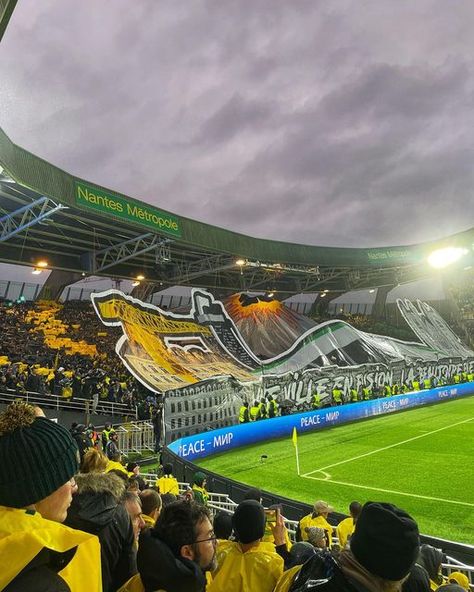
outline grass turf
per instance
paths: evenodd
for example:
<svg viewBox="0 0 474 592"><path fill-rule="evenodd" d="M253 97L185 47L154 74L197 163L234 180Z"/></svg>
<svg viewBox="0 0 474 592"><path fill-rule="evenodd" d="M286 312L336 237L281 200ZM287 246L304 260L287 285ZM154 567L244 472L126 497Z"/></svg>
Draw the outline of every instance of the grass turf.
<svg viewBox="0 0 474 592"><path fill-rule="evenodd" d="M298 436L298 443L301 477L296 474L295 450L290 438L271 441L220 454L195 462L204 468L244 483L311 504L318 499L327 500L338 511L347 513L350 501L388 501L403 508L416 518L422 533L474 545L474 397L470 397ZM269 458L264 462L259 462L263 453Z"/></svg>

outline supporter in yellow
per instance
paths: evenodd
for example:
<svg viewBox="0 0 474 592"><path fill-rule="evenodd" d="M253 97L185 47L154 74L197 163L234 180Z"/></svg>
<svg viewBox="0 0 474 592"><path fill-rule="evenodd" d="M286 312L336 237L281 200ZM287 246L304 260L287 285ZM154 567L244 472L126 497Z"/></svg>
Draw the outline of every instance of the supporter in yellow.
<svg viewBox="0 0 474 592"><path fill-rule="evenodd" d="M159 489L160 495L171 493L177 496L179 495L179 487L177 479L172 475L173 469L172 464L168 463L163 466L163 475L157 480L155 484Z"/></svg>
<svg viewBox="0 0 474 592"><path fill-rule="evenodd" d="M128 473L126 469L121 462L121 456L120 452L118 452L113 454L111 459L108 459L107 465L105 471L106 473L112 471L119 471L123 473L128 478Z"/></svg>
<svg viewBox="0 0 474 592"><path fill-rule="evenodd" d="M13 403L0 416L0 554L2 568L0 572L0 589L10 592L26 592L32 590L45 590L81 592L101 592L100 545L96 536L71 529L63 525L76 486L74 476L78 468L79 457L77 447L70 433L63 427L45 418L40 410L24 403Z"/></svg>
<svg viewBox="0 0 474 592"><path fill-rule="evenodd" d="M149 528L154 526L160 514L162 505L161 498L158 492L153 489L146 489L139 494L142 506L142 518L145 524L145 528Z"/></svg>
<svg viewBox="0 0 474 592"><path fill-rule="evenodd" d="M349 505L349 510L350 516L347 518L342 520L337 526L337 534L339 545L342 549L346 547L349 538L354 531L355 525L358 517L362 508L361 503L354 501Z"/></svg>
<svg viewBox="0 0 474 592"><path fill-rule="evenodd" d="M235 510L232 520L234 532L239 542L230 543L227 553L222 557L222 561L214 572L212 582L207 588L207 592L272 592L283 571L283 559L276 553L274 544L262 542L266 521L263 506L254 500L244 500ZM283 519L280 517L279 521L274 528L275 543L280 545L285 543Z"/></svg>
<svg viewBox="0 0 474 592"><path fill-rule="evenodd" d="M309 527L318 527L322 528L326 531L328 540L328 546L332 547L332 536L333 528L327 520L328 514L332 512L333 508L325 501L319 500L314 505L313 512L303 517L299 523L299 538L305 542L308 538L305 529ZM298 532L297 537L298 539Z"/></svg>
<svg viewBox="0 0 474 592"><path fill-rule="evenodd" d="M460 586L467 592L469 592L470 588L470 584L469 579L464 573L457 571L459 572L452 572L448 577L448 583L458 584Z"/></svg>
<svg viewBox="0 0 474 592"><path fill-rule="evenodd" d="M193 482L192 491L194 496L194 500L199 503L203 505L207 505L209 497L209 495L206 489L206 478L205 474L199 471L194 474L193 478Z"/></svg>

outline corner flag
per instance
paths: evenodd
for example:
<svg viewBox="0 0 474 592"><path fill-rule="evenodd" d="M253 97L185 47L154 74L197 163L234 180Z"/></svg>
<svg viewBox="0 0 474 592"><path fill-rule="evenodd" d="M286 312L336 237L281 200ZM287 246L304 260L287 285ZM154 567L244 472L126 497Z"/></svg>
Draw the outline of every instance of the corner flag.
<svg viewBox="0 0 474 592"><path fill-rule="evenodd" d="M297 437L297 431L295 426L293 429L292 436L292 440L293 444L295 447L296 448L298 444Z"/></svg>
<svg viewBox="0 0 474 592"><path fill-rule="evenodd" d="M296 427L293 428L292 437L292 441L295 448L296 460L297 471L298 477L300 474L299 458L298 449L298 443L297 432Z"/></svg>

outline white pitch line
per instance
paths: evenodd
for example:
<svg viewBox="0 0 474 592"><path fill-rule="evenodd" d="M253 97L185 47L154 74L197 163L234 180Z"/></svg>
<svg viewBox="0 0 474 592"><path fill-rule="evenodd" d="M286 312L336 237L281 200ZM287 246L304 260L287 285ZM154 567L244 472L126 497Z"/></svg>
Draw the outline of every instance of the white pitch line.
<svg viewBox="0 0 474 592"><path fill-rule="evenodd" d="M327 469L344 464L387 450L404 444L442 431L472 421L474 417L471 418L434 430L422 434L397 443L392 444L363 454L328 465L301 475L303 477L308 477L313 474L319 472L323 472Z"/></svg>
<svg viewBox="0 0 474 592"><path fill-rule="evenodd" d="M325 478L320 478L307 475L301 475L305 478L314 480L323 481L326 483L330 483L362 489L370 490L378 492L393 494L426 500L435 501L470 507L474 507L474 503L463 502L459 501L440 498L409 493L386 489L338 481L328 480Z"/></svg>

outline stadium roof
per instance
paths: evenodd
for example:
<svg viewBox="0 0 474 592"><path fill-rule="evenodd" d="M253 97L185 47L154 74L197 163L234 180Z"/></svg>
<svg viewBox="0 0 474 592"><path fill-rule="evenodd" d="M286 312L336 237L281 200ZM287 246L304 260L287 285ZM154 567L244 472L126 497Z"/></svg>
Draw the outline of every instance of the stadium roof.
<svg viewBox="0 0 474 592"><path fill-rule="evenodd" d="M345 290L377 285L398 283L424 277L430 273L425 257L434 249L443 246L462 246L472 252L474 228L439 241L417 245L359 249L303 245L255 238L172 214L118 192L75 177L19 147L0 129L0 261L32 266L40 259L46 258L51 268L104 276L135 278L139 273L158 286L193 285L233 292L243 290L271 290L286 296L293 293L323 290Z"/></svg>

